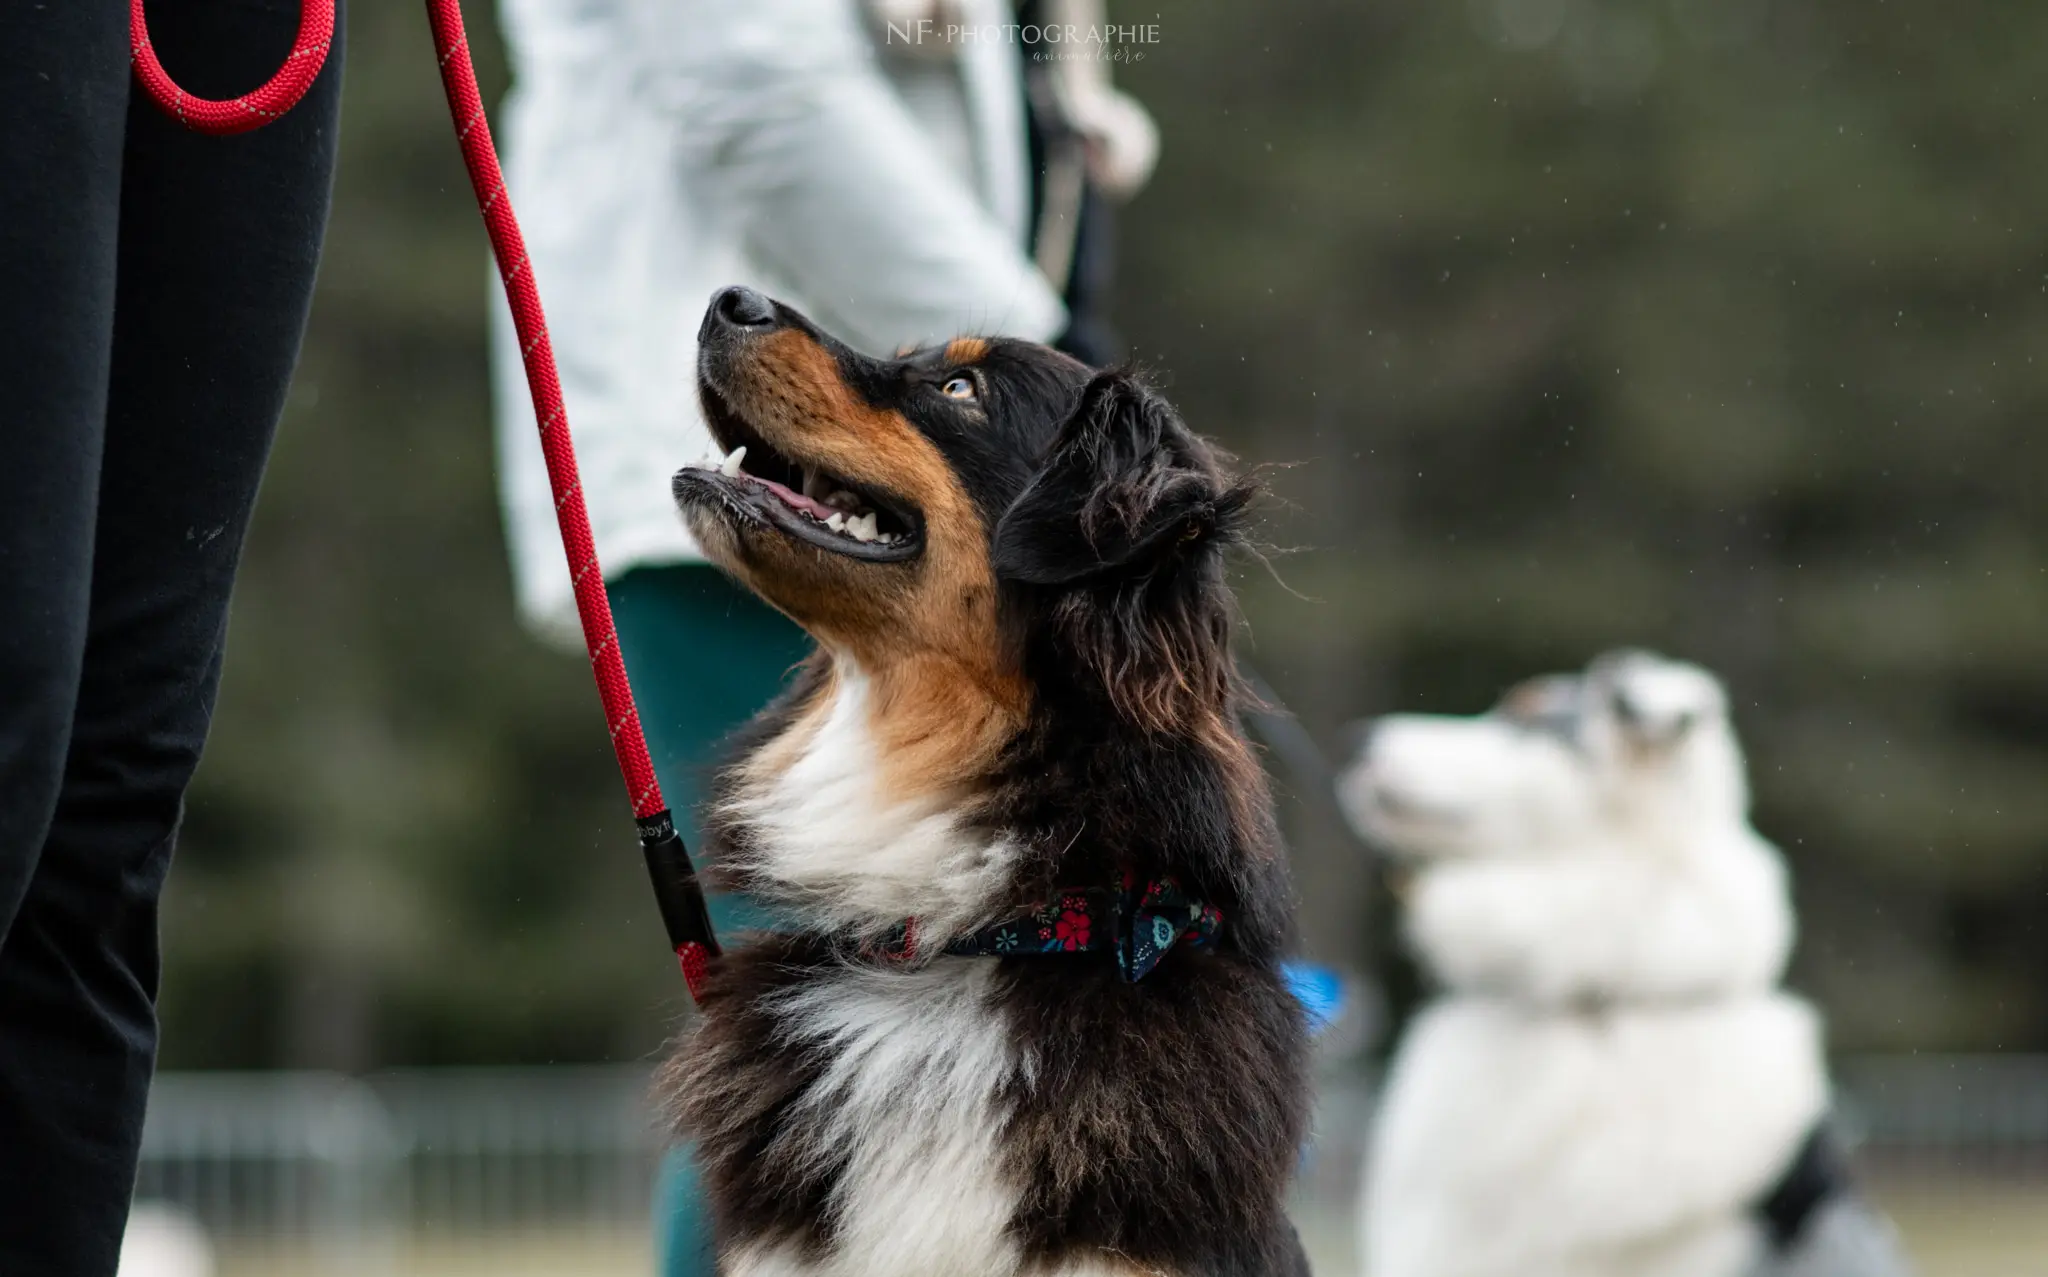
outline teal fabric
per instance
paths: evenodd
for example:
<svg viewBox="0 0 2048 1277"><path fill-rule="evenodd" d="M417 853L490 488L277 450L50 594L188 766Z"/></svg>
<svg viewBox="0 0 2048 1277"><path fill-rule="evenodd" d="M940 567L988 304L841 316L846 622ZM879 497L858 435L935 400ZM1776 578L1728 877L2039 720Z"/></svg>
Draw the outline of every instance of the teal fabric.
<svg viewBox="0 0 2048 1277"><path fill-rule="evenodd" d="M702 847L693 816L720 742L777 694L812 644L798 627L706 564L634 568L607 588L623 656L663 792L693 855ZM667 1157L657 1183L654 1210L658 1270L662 1277L714 1277L715 1263L711 1226L692 1152L681 1147ZM722 935L773 924L767 912L741 896L713 895L709 901L714 927Z"/></svg>

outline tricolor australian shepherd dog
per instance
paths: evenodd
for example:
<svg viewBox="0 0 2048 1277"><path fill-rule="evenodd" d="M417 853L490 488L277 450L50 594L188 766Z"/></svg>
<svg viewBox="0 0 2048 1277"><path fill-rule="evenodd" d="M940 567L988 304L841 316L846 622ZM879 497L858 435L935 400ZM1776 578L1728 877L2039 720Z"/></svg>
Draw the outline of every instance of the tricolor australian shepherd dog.
<svg viewBox="0 0 2048 1277"><path fill-rule="evenodd" d="M678 506L709 558L806 628L818 645L791 689L745 732L704 813L706 848L726 882L776 909L792 929L731 944L662 1083L679 1132L695 1141L718 1223L722 1272L736 1276L1279 1274L1305 1270L1281 1200L1305 1132L1306 1028L1278 970L1292 902L1263 775L1237 725L1224 552L1240 536L1252 490L1143 383L1024 342L967 338L886 361L855 353L785 306L737 287L714 298L701 330L699 390L718 454L675 475Z"/></svg>

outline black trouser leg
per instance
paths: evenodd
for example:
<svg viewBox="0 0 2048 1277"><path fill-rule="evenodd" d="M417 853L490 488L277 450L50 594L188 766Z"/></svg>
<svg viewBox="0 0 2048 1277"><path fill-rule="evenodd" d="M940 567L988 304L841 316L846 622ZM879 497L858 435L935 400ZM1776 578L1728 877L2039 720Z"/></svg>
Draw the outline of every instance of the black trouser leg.
<svg viewBox="0 0 2048 1277"><path fill-rule="evenodd" d="M125 17L114 4L8 5L0 14L0 156L0 380L7 402L0 410L0 938L4 938L36 868L57 802L84 650L94 526L112 343L121 166L128 73Z"/></svg>
<svg viewBox="0 0 2048 1277"><path fill-rule="evenodd" d="M283 120L238 138L188 134L128 88L125 7L100 0L50 5L73 28L111 13L115 42L66 44L39 67L16 68L15 30L44 20L24 3L0 15L0 77L63 75L92 122L95 164L81 163L81 196L22 195L15 138L49 126L26 111L0 126L0 192L43 224L25 232L9 221L1 256L104 282L93 307L0 275L0 344L40 325L45 308L82 312L64 335L44 339L46 364L22 368L43 408L24 422L44 444L0 483L0 597L50 618L10 642L0 698L0 920L0 1271L11 1277L112 1274L130 1192L156 1041L157 903L186 788L204 743L220 669L227 605L240 546L303 330L327 208L339 103L339 48L308 98ZM228 97L251 88L279 65L297 28L297 0L151 0L152 38L171 74L200 96ZM48 571L15 570L17 545L47 563Z"/></svg>

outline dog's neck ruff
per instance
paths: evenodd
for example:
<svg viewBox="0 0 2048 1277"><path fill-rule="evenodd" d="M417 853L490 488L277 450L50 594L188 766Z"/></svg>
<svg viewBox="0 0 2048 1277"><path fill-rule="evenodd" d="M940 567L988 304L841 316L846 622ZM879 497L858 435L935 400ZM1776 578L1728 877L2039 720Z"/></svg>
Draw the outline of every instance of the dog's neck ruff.
<svg viewBox="0 0 2048 1277"><path fill-rule="evenodd" d="M1218 945L1225 925L1220 909L1192 899L1171 877L1138 882L1129 880L1121 889L1062 889L1048 905L956 938L933 951L920 948L920 922L915 917L899 923L877 941L861 946L864 955L891 961L908 961L927 956L1002 958L1115 951L1120 979L1132 983L1148 975L1177 943L1199 948Z"/></svg>

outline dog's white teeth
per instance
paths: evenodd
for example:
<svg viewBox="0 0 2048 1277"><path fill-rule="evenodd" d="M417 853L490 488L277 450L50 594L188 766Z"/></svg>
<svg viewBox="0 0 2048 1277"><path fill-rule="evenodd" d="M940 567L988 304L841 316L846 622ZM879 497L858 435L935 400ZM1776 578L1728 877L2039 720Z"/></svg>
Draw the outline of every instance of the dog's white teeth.
<svg viewBox="0 0 2048 1277"><path fill-rule="evenodd" d="M741 464L748 449L742 444L732 452L724 457L718 468L721 474L728 478L735 477L741 473Z"/></svg>
<svg viewBox="0 0 2048 1277"><path fill-rule="evenodd" d="M836 532L844 531L846 519L843 513L834 511L825 521L826 526Z"/></svg>
<svg viewBox="0 0 2048 1277"><path fill-rule="evenodd" d="M846 531L856 539L863 542L872 542L878 539L877 517L873 512L848 519L846 523Z"/></svg>
<svg viewBox="0 0 2048 1277"><path fill-rule="evenodd" d="M879 533L878 541L883 544L894 544L898 539L897 534L890 532Z"/></svg>

